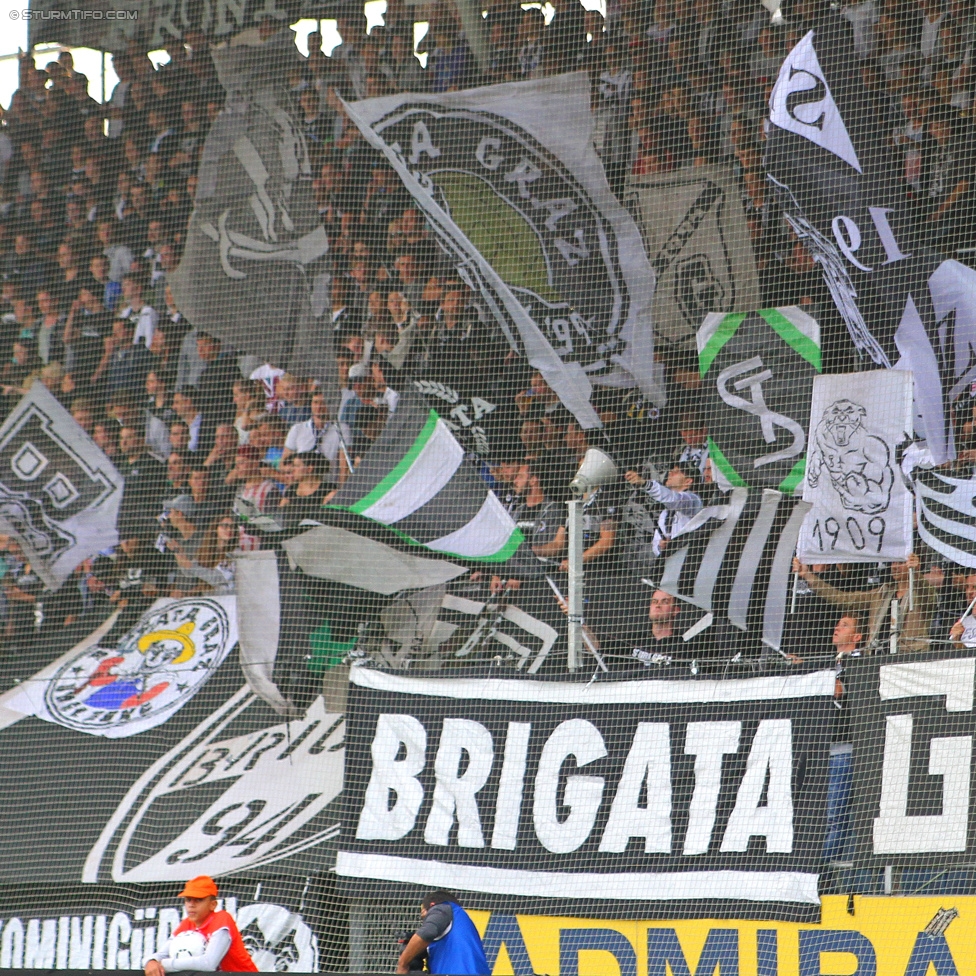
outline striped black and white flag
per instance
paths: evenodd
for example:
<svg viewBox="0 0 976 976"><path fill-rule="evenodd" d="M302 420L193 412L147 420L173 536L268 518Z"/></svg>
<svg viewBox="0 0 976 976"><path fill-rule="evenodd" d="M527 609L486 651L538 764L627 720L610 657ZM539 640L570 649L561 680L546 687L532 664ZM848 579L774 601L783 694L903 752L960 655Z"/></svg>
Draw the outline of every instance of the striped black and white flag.
<svg viewBox="0 0 976 976"><path fill-rule="evenodd" d="M418 394L405 393L382 434L334 499L330 508L343 510L388 528L404 544L458 559L492 563L504 562L512 556L522 541L522 534L502 504L477 473L447 423L435 411L428 408Z"/></svg>
<svg viewBox="0 0 976 976"><path fill-rule="evenodd" d="M918 532L923 542L947 559L962 566L976 569L976 479L959 479L934 470L916 469L914 478Z"/></svg>
<svg viewBox="0 0 976 976"><path fill-rule="evenodd" d="M693 632L703 630L721 615L740 631L756 633L765 645L779 651L782 640L791 564L800 528L810 505L775 490L756 492L737 487L730 492L727 502L705 508L672 538L659 587L704 612Z"/></svg>

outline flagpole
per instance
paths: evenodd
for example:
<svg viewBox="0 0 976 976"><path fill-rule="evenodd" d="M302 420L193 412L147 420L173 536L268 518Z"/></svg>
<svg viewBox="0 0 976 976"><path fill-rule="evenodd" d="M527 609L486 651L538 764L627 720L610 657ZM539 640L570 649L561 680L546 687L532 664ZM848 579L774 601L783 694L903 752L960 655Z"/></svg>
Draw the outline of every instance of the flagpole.
<svg viewBox="0 0 976 976"><path fill-rule="evenodd" d="M346 461L349 473L352 474L354 469L354 465L350 456L342 433L340 421L338 419L334 422L336 427L341 449Z"/></svg>
<svg viewBox="0 0 976 976"><path fill-rule="evenodd" d="M604 672L608 672L608 668L601 654L584 626L581 631L582 639L595 658L599 666ZM567 603L566 599L550 576L547 575L545 578L555 595L561 607L566 607Z"/></svg>
<svg viewBox="0 0 976 976"><path fill-rule="evenodd" d="M568 511L567 523L568 541L568 593L567 597L568 613L568 635L567 668L571 673L577 670L582 651L583 629L583 544L582 501L578 499L567 501Z"/></svg>

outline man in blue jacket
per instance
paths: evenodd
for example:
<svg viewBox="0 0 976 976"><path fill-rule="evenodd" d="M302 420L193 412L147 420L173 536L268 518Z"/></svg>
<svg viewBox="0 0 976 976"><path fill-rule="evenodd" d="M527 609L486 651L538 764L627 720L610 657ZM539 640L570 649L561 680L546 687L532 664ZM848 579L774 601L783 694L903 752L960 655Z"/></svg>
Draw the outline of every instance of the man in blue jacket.
<svg viewBox="0 0 976 976"><path fill-rule="evenodd" d="M405 974L410 971L410 963L427 950L429 973L456 976L489 976L490 972L481 939L471 919L450 893L439 889L425 896L421 905L421 924L412 936L398 959L396 973Z"/></svg>

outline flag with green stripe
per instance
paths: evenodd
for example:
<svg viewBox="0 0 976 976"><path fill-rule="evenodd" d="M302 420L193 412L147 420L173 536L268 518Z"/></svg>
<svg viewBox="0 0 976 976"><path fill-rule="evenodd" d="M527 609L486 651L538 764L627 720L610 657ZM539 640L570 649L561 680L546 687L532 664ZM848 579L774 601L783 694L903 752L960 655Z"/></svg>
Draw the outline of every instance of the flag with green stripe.
<svg viewBox="0 0 976 976"><path fill-rule="evenodd" d="M709 453L720 481L729 486L772 489L791 495L802 481L805 466L809 412L814 377L821 371L820 327L815 320L795 306L724 315L716 313L706 316L697 334L702 405L709 433Z"/></svg>
<svg viewBox="0 0 976 976"><path fill-rule="evenodd" d="M345 510L388 528L403 543L466 560L500 562L509 559L523 539L512 518L469 461L449 425L416 394L405 393L382 434L329 506Z"/></svg>

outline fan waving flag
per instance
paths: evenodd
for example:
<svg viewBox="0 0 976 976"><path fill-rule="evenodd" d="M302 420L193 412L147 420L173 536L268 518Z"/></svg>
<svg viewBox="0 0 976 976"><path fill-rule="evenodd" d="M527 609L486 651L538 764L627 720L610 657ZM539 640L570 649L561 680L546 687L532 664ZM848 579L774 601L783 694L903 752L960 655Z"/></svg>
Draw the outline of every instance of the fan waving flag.
<svg viewBox="0 0 976 976"><path fill-rule="evenodd" d="M613 197L592 144L589 81L583 73L430 96L403 94L345 104L346 111L371 146L384 154L429 221L440 244L470 288L479 293L485 320L494 320L512 348L537 369L585 429L603 426L590 402L593 385L637 386L663 407L664 393L654 368L651 310L654 277L633 219Z"/></svg>
<svg viewBox="0 0 976 976"><path fill-rule="evenodd" d="M976 272L928 248L915 228L897 168L902 156L892 152L879 123L878 111L860 75L861 65L853 49L849 27L839 14L830 13L788 53L770 97L770 127L766 144L766 170L786 221L819 264L829 291L865 364L912 371L920 434L925 437L937 465L955 456L950 404L976 377Z"/></svg>
<svg viewBox="0 0 976 976"><path fill-rule="evenodd" d="M335 497L329 508L342 509L388 528L403 542L458 559L500 563L512 557L522 540L522 534L500 501L477 474L446 422L424 404L419 394L409 393L403 397L379 439Z"/></svg>

